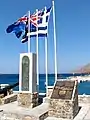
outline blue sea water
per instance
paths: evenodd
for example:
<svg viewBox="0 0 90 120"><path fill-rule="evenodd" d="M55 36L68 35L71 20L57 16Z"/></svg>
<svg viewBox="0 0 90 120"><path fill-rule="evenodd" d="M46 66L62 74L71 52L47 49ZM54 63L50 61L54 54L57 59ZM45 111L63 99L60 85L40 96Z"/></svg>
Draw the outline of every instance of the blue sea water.
<svg viewBox="0 0 90 120"><path fill-rule="evenodd" d="M19 75L17 74L1 74L0 77L0 84L11 84L11 85L17 82L18 82L19 78ZM78 88L78 93L81 94L85 94L90 95L90 82L81 82L83 83L79 83ZM39 77L39 92L43 92L44 93L46 91L45 86L45 74L40 74ZM54 74L49 74L48 77L48 82L49 86L53 86L55 77ZM73 74L75 75L71 74L58 74L58 78L62 78L60 79L64 78L65 79L67 77L74 76L78 76L76 75L80 76L81 74ZM18 86L14 88L14 90L18 90ZM84 75L86 74L82 74L82 77Z"/></svg>

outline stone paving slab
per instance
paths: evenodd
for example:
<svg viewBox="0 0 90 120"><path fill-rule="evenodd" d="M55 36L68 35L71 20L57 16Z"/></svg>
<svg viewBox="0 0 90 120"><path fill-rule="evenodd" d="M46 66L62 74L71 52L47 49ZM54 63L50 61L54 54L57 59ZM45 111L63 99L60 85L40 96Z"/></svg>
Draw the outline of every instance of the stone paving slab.
<svg viewBox="0 0 90 120"><path fill-rule="evenodd" d="M90 120L90 107L89 109L84 117L84 120Z"/></svg>
<svg viewBox="0 0 90 120"><path fill-rule="evenodd" d="M33 112L37 114L39 113L39 114L47 110L48 110L48 103L44 103L36 107L31 109L32 108L26 108L19 106L18 105L17 100L16 102L8 103L9 104L0 105L0 110L2 110L6 112L17 113L18 112L22 112L22 114L28 114L28 112L30 113L34 113ZM43 110L43 108L44 108L44 109Z"/></svg>
<svg viewBox="0 0 90 120"><path fill-rule="evenodd" d="M60 118L50 117L48 117L44 120L69 120L71 119L66 119Z"/></svg>
<svg viewBox="0 0 90 120"><path fill-rule="evenodd" d="M90 105L84 105L86 104L82 105L82 106L78 114L74 119L75 120L86 120L85 118L86 114L87 116L89 111L90 111ZM90 120L90 114L89 116L89 120Z"/></svg>
<svg viewBox="0 0 90 120"><path fill-rule="evenodd" d="M36 120L39 120L40 117L43 117L44 114L48 113L49 108L48 103L44 103L36 107L31 109L32 108L24 108L20 106L19 107L17 102L18 101L7 104L1 105L0 108L1 112L0 113L0 118L4 115L2 114L9 116L10 118L10 115L15 116L13 115L18 116L19 116L20 119L20 116L34 116L34 117L38 119Z"/></svg>

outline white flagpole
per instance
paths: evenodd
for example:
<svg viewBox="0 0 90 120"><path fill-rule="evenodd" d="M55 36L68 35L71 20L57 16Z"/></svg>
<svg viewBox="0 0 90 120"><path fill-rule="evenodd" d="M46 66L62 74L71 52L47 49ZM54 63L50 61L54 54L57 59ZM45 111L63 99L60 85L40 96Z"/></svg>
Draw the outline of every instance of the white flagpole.
<svg viewBox="0 0 90 120"><path fill-rule="evenodd" d="M57 79L57 62L56 49L56 35L55 22L55 14L54 1L52 1L53 11L53 19L54 31L54 44L55 54L54 52L55 56L54 55L55 59L54 57L55 60L55 82Z"/></svg>
<svg viewBox="0 0 90 120"><path fill-rule="evenodd" d="M46 65L45 63L46 71L46 95L47 95L48 83L48 75L47 62L47 37L45 37L45 61Z"/></svg>
<svg viewBox="0 0 90 120"><path fill-rule="evenodd" d="M30 51L30 11L28 11L28 54Z"/></svg>
<svg viewBox="0 0 90 120"><path fill-rule="evenodd" d="M37 53L36 51L37 55L37 90L39 93L39 67L38 63L39 65L38 60L39 62L38 53L38 25L36 28L36 49ZM36 17L36 22L37 24L38 16L38 9L36 9L37 19Z"/></svg>
<svg viewBox="0 0 90 120"><path fill-rule="evenodd" d="M47 37L45 37L45 63L46 75L46 96L47 94L48 82L48 70L47 65L48 67L47 62L47 46L48 42L47 41ZM45 13L43 14L46 14L46 6L45 9ZM48 25L47 27L47 32L48 30ZM46 17L46 16L45 15L45 17Z"/></svg>

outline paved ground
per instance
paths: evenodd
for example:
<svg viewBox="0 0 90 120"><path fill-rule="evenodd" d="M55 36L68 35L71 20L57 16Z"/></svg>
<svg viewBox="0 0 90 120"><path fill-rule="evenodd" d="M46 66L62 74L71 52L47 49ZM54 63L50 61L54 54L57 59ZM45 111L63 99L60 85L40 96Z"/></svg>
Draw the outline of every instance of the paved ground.
<svg viewBox="0 0 90 120"><path fill-rule="evenodd" d="M1 120L2 113L4 112L5 113L14 113L12 114L16 113L15 114L27 115L36 116L34 117L39 116L44 113L48 111L49 110L48 103L44 103L41 105L37 107L30 110L29 108L25 109L27 108L23 108L17 105L19 104L16 102L12 102L12 103L1 105L0 106L0 120ZM86 102L82 103L84 102L79 103L79 106L81 106L81 108L78 114L74 119L75 120L90 120L90 101L89 103L90 98L88 101L88 103ZM67 120L69 119L55 118L49 117L44 120ZM6 120L7 119L2 119L2 120Z"/></svg>
<svg viewBox="0 0 90 120"><path fill-rule="evenodd" d="M0 105L0 110L1 112L10 113L18 113L19 115L19 113L23 115L29 115L29 114L33 115L37 116L35 115L39 115L49 110L48 104L46 103L44 103L32 109L33 108L26 108L19 106L18 105L17 101L14 102L2 105Z"/></svg>
<svg viewBox="0 0 90 120"><path fill-rule="evenodd" d="M88 103L84 104L81 104L81 109L78 114L74 119L75 120L90 120L90 104L86 104Z"/></svg>

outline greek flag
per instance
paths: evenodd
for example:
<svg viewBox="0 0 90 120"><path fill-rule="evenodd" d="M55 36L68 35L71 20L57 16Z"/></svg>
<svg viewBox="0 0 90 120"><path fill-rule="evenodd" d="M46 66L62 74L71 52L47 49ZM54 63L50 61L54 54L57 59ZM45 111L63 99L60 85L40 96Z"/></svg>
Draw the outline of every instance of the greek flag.
<svg viewBox="0 0 90 120"><path fill-rule="evenodd" d="M38 12L38 13L31 15L30 20L30 33L28 33L28 20L26 26L25 33L22 37L21 43L22 42L23 43L27 41L28 41L28 35L30 35L30 37L36 37L38 33L38 37L46 37L48 32L48 28L47 30L48 26L48 24L50 15L52 8L51 6L50 8L39 11Z"/></svg>

